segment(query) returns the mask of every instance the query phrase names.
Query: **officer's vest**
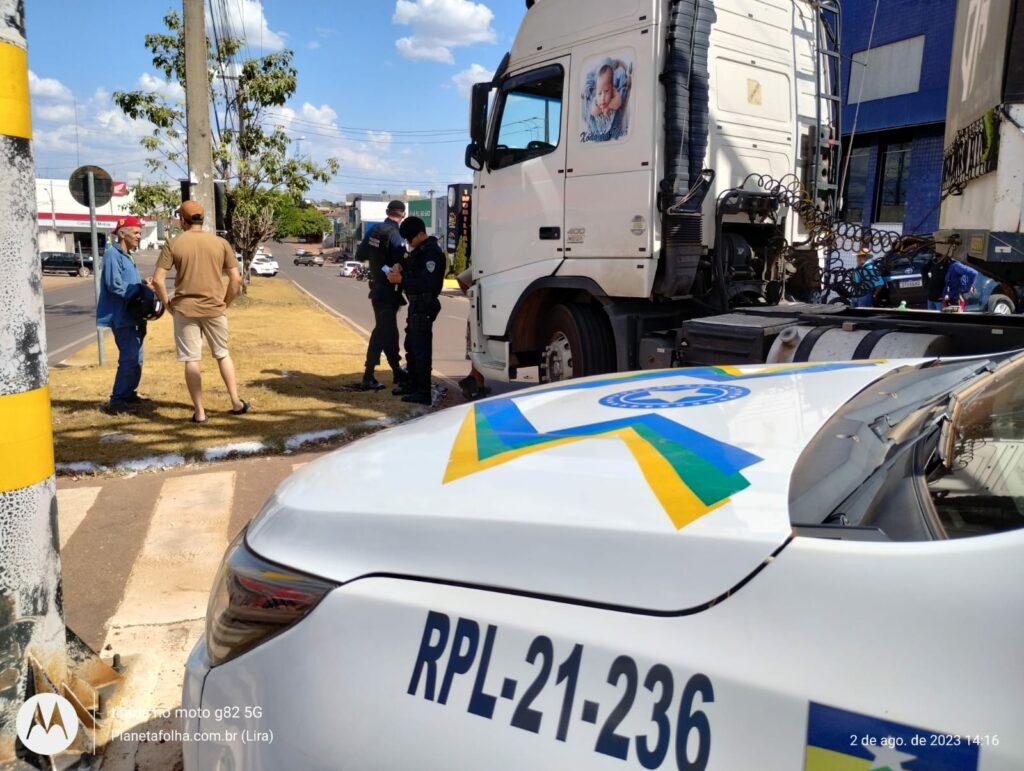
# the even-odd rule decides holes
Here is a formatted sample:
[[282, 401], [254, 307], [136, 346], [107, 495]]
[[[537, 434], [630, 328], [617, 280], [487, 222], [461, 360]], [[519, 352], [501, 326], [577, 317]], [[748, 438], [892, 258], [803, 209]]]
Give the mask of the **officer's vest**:
[[376, 284], [383, 278], [382, 269], [388, 260], [392, 232], [398, 229], [392, 220], [387, 220], [374, 226], [360, 244], [356, 252], [356, 259], [365, 262], [369, 262], [371, 284]]

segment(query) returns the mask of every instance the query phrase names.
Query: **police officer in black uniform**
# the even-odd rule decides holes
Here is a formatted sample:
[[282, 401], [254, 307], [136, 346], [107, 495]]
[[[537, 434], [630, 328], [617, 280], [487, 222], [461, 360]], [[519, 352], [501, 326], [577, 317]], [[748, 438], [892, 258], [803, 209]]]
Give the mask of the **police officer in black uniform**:
[[374, 311], [375, 325], [369, 340], [364, 373], [360, 386], [361, 390], [378, 390], [385, 387], [375, 379], [374, 371], [380, 362], [380, 356], [383, 352], [393, 372], [395, 385], [400, 385], [406, 381], [406, 373], [401, 366], [399, 354], [399, 335], [397, 323], [397, 311], [403, 303], [401, 287], [397, 283], [388, 280], [388, 274], [394, 269], [400, 272], [405, 253], [404, 243], [398, 227], [404, 217], [406, 208], [402, 201], [394, 200], [387, 205], [387, 219], [371, 228], [357, 249], [356, 260], [369, 261], [370, 285], [369, 297]]
[[431, 405], [432, 337], [432, 325], [441, 310], [439, 299], [448, 265], [447, 258], [434, 236], [427, 236], [424, 221], [417, 217], [409, 217], [400, 224], [400, 234], [407, 242], [411, 250], [406, 260], [404, 269], [390, 279], [400, 281], [409, 303], [405, 341], [409, 378], [405, 385], [393, 391], [397, 395], [402, 394], [402, 401], [427, 405]]

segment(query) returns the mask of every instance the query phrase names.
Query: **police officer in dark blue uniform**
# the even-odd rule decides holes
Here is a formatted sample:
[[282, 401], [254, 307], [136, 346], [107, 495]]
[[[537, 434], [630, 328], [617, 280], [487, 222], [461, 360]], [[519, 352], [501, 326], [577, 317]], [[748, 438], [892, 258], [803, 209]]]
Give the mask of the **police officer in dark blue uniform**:
[[383, 352], [393, 372], [395, 386], [405, 382], [406, 373], [401, 366], [399, 352], [399, 335], [397, 323], [397, 311], [403, 303], [401, 287], [397, 283], [388, 280], [388, 274], [394, 269], [400, 272], [405, 253], [404, 243], [398, 227], [405, 215], [406, 207], [402, 201], [394, 200], [387, 205], [387, 219], [371, 228], [357, 249], [355, 259], [369, 263], [370, 297], [374, 312], [375, 324], [369, 341], [363, 377], [359, 387], [363, 390], [378, 390], [385, 387], [375, 379], [374, 370], [380, 363], [380, 356]]
[[411, 250], [399, 275], [389, 277], [393, 281], [399, 279], [409, 303], [405, 343], [409, 377], [405, 385], [394, 391], [403, 401], [427, 405], [431, 405], [432, 337], [432, 325], [441, 310], [439, 299], [448, 265], [447, 258], [434, 236], [427, 236], [424, 221], [417, 217], [409, 217], [400, 224], [400, 234], [407, 242]]

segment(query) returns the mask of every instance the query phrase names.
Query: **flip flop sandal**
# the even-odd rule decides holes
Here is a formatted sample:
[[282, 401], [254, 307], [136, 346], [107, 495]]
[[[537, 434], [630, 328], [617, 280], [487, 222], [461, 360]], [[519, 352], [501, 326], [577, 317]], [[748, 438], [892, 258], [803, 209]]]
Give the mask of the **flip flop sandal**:
[[242, 401], [242, 408], [235, 410], [234, 408], [230, 411], [232, 415], [242, 415], [247, 413], [250, 410], [251, 404], [243, 400]]
[[196, 414], [193, 414], [192, 419], [191, 417], [191, 422], [198, 424], [200, 424], [208, 422], [209, 418], [208, 416], [203, 418], [202, 420], [198, 419]]

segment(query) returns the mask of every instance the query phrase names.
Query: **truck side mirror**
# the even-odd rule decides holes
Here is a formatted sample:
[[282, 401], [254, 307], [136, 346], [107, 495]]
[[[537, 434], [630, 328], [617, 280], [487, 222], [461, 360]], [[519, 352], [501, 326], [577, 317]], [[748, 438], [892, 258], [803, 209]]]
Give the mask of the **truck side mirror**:
[[465, 157], [465, 165], [475, 171], [480, 171], [483, 167], [483, 152], [481, 147], [475, 141], [466, 146]]
[[485, 144], [486, 140], [488, 97], [494, 85], [490, 82], [474, 84], [472, 88], [470, 115], [470, 138], [472, 142], [482, 148]]

